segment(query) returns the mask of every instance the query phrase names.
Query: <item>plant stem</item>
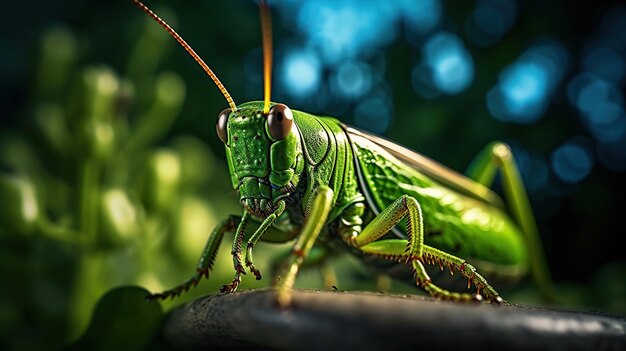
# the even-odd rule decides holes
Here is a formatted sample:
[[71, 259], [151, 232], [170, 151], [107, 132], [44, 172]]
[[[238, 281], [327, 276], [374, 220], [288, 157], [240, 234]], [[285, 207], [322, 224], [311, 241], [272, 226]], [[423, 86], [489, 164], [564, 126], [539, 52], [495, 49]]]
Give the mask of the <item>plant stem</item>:
[[94, 159], [85, 159], [80, 169], [80, 205], [79, 209], [80, 213], [80, 229], [85, 237], [86, 243], [93, 245], [96, 239], [97, 231], [98, 202], [99, 190], [100, 168], [98, 162]]
[[40, 232], [45, 236], [52, 239], [71, 244], [79, 246], [84, 246], [86, 237], [79, 235], [82, 234], [70, 228], [66, 228], [49, 221], [47, 218], [45, 218], [40, 220], [39, 225]]

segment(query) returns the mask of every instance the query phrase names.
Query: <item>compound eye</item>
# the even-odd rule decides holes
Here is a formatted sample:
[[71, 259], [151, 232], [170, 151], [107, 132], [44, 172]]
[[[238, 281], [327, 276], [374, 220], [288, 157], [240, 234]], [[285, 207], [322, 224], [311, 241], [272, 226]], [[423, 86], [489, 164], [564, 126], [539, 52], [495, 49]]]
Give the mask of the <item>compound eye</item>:
[[227, 126], [228, 118], [231, 112], [231, 108], [225, 108], [218, 116], [216, 126], [216, 130], [217, 134], [220, 139], [224, 144], [228, 144], [228, 137]]
[[286, 105], [282, 104], [275, 104], [270, 110], [267, 119], [268, 130], [272, 138], [276, 140], [281, 140], [285, 138], [290, 133], [293, 123], [293, 115], [291, 110]]

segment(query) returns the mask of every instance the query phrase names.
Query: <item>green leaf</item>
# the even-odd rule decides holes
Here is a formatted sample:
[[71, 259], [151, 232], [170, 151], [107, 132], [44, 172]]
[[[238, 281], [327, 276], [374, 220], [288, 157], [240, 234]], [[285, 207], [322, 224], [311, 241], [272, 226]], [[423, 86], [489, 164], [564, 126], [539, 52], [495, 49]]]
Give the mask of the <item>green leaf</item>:
[[164, 316], [160, 304], [154, 301], [149, 303], [145, 298], [149, 294], [147, 290], [137, 287], [120, 287], [111, 290], [102, 297], [96, 306], [91, 323], [82, 337], [67, 349], [72, 350], [140, 350], [149, 348]]

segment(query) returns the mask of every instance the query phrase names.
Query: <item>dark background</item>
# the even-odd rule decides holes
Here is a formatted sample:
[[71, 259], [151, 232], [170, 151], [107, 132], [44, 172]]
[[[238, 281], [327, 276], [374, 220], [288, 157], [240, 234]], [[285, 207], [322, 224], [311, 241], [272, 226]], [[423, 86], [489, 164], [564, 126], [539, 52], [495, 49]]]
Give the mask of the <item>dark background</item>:
[[[615, 304], [599, 303], [606, 285], [623, 292], [626, 276], [626, 259], [621, 242], [625, 230], [622, 201], [625, 197], [626, 133], [618, 134], [624, 123], [608, 128], [619, 136], [598, 133], [572, 98], [576, 92], [576, 78], [586, 73], [611, 86], [609, 100], [622, 111], [617, 120], [625, 120], [624, 107], [626, 8], [618, 1], [513, 1], [513, 14], [507, 28], [487, 42], [473, 40], [469, 23], [474, 10], [497, 2], [442, 2], [440, 21], [421, 32], [411, 31], [408, 19], [396, 19], [390, 39], [356, 47], [354, 54], [340, 54], [334, 59], [322, 58], [323, 45], [310, 44], [311, 51], [320, 55], [319, 81], [314, 93], [301, 95], [289, 90], [282, 72], [290, 53], [309, 44], [312, 34], [300, 27], [296, 2], [285, 1], [273, 3], [274, 46], [275, 58], [273, 100], [284, 102], [292, 108], [317, 114], [336, 116], [343, 121], [377, 132], [462, 172], [484, 145], [496, 139], [511, 143], [533, 203], [552, 275], [562, 293], [579, 296], [577, 307], [625, 314], [623, 296]], [[0, 6], [0, 91], [2, 139], [15, 134], [38, 150], [42, 147], [33, 114], [41, 99], [35, 86], [48, 72], [40, 73], [41, 35], [53, 27], [63, 27], [75, 38], [75, 58], [69, 77], [86, 65], [105, 64], [123, 76], [128, 68], [128, 58], [144, 28], [145, 16], [128, 1], [66, 1], [62, 3], [43, 2], [3, 2]], [[262, 99], [259, 15], [254, 1], [193, 1], [179, 2], [151, 1], [147, 3], [179, 32], [214, 70], [238, 103]], [[162, 40], [164, 49], [156, 63], [157, 71], [176, 71], [186, 86], [186, 98], [175, 122], [148, 147], [162, 147], [181, 135], [192, 135], [205, 142], [216, 157], [216, 172], [225, 172], [223, 151], [214, 131], [215, 117], [228, 104], [199, 68], [173, 40]], [[555, 58], [560, 77], [550, 76], [543, 82], [552, 86], [543, 98], [546, 106], [524, 123], [521, 118], [497, 119], [488, 107], [487, 97], [507, 69], [522, 59], [527, 51], [546, 41], [557, 46], [565, 56]], [[430, 80], [431, 90], [416, 90], [414, 67], [423, 61], [427, 41], [443, 31], [455, 36], [471, 59], [473, 76], [464, 88], [449, 94]], [[341, 64], [353, 60], [380, 79], [356, 96], [341, 96], [333, 82]], [[29, 248], [28, 240], [2, 239], [5, 250], [22, 253], [14, 259], [29, 260], [34, 254]], [[369, 104], [391, 118], [382, 122], [375, 115], [358, 109], [373, 98], [378, 103]], [[35, 151], [42, 169], [54, 169], [56, 161], [41, 151]], [[598, 47], [610, 49], [615, 55], [606, 63], [602, 55], [589, 59], [589, 52]], [[574, 145], [579, 153], [555, 155], [563, 145]], [[2, 162], [2, 172], [21, 173], [12, 162]], [[130, 126], [142, 107], [138, 102], [128, 115]], [[357, 13], [375, 5], [365, 2], [351, 8]], [[135, 95], [141, 101], [142, 88], [151, 85], [136, 84]], [[203, 190], [209, 204], [215, 191]], [[232, 208], [236, 208], [236, 200], [229, 192]], [[4, 143], [3, 156], [12, 153]], [[71, 189], [74, 179], [68, 177], [66, 182]], [[6, 260], [3, 269], [15, 267]], [[216, 211], [219, 218], [226, 216], [221, 209]], [[18, 325], [28, 321], [8, 319]], [[65, 93], [59, 90], [57, 98], [62, 100]], [[2, 209], [13, 205], [3, 200]], [[19, 306], [28, 306], [27, 298]], [[354, 22], [345, 21], [346, 29]], [[4, 328], [5, 334], [16, 329]]]

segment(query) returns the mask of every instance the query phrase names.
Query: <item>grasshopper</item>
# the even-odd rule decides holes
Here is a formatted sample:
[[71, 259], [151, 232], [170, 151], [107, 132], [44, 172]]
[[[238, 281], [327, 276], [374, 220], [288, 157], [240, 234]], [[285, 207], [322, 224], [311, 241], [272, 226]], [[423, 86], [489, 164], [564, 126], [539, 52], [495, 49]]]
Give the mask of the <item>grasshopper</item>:
[[[235, 274], [233, 280], [221, 288], [220, 292], [235, 292], [247, 268], [259, 280], [262, 275], [254, 264], [252, 253], [257, 241], [282, 242], [294, 241], [293, 247], [284, 262], [281, 278], [275, 282], [276, 302], [282, 306], [290, 305], [293, 286], [299, 270], [314, 256], [346, 251], [358, 256], [368, 265], [393, 275], [404, 275], [434, 297], [442, 300], [504, 302], [502, 298], [483, 276], [512, 279], [520, 277], [530, 271], [545, 296], [551, 296], [551, 281], [539, 239], [536, 223], [522, 182], [510, 149], [505, 143], [495, 142], [487, 146], [472, 163], [466, 175], [462, 175], [416, 152], [379, 137], [344, 124], [335, 118], [321, 117], [291, 109], [284, 104], [270, 102], [271, 68], [271, 21], [268, 5], [261, 1], [261, 16], [264, 58], [264, 100], [237, 105], [214, 73], [185, 41], [165, 22], [138, 0], [132, 2], [165, 28], [202, 67], [223, 94], [230, 106], [217, 116], [216, 133], [223, 143], [233, 188], [239, 193], [244, 215], [227, 217], [211, 233], [203, 250], [194, 275], [175, 288], [151, 295], [155, 298], [175, 297], [209, 276], [217, 252], [226, 232], [235, 232], [232, 253]], [[468, 279], [468, 290], [473, 283], [476, 292], [455, 292], [442, 288], [433, 281], [425, 266], [445, 267]], [[510, 217], [506, 212], [501, 198], [488, 188], [499, 170], [502, 177], [505, 197], [509, 200]]]

